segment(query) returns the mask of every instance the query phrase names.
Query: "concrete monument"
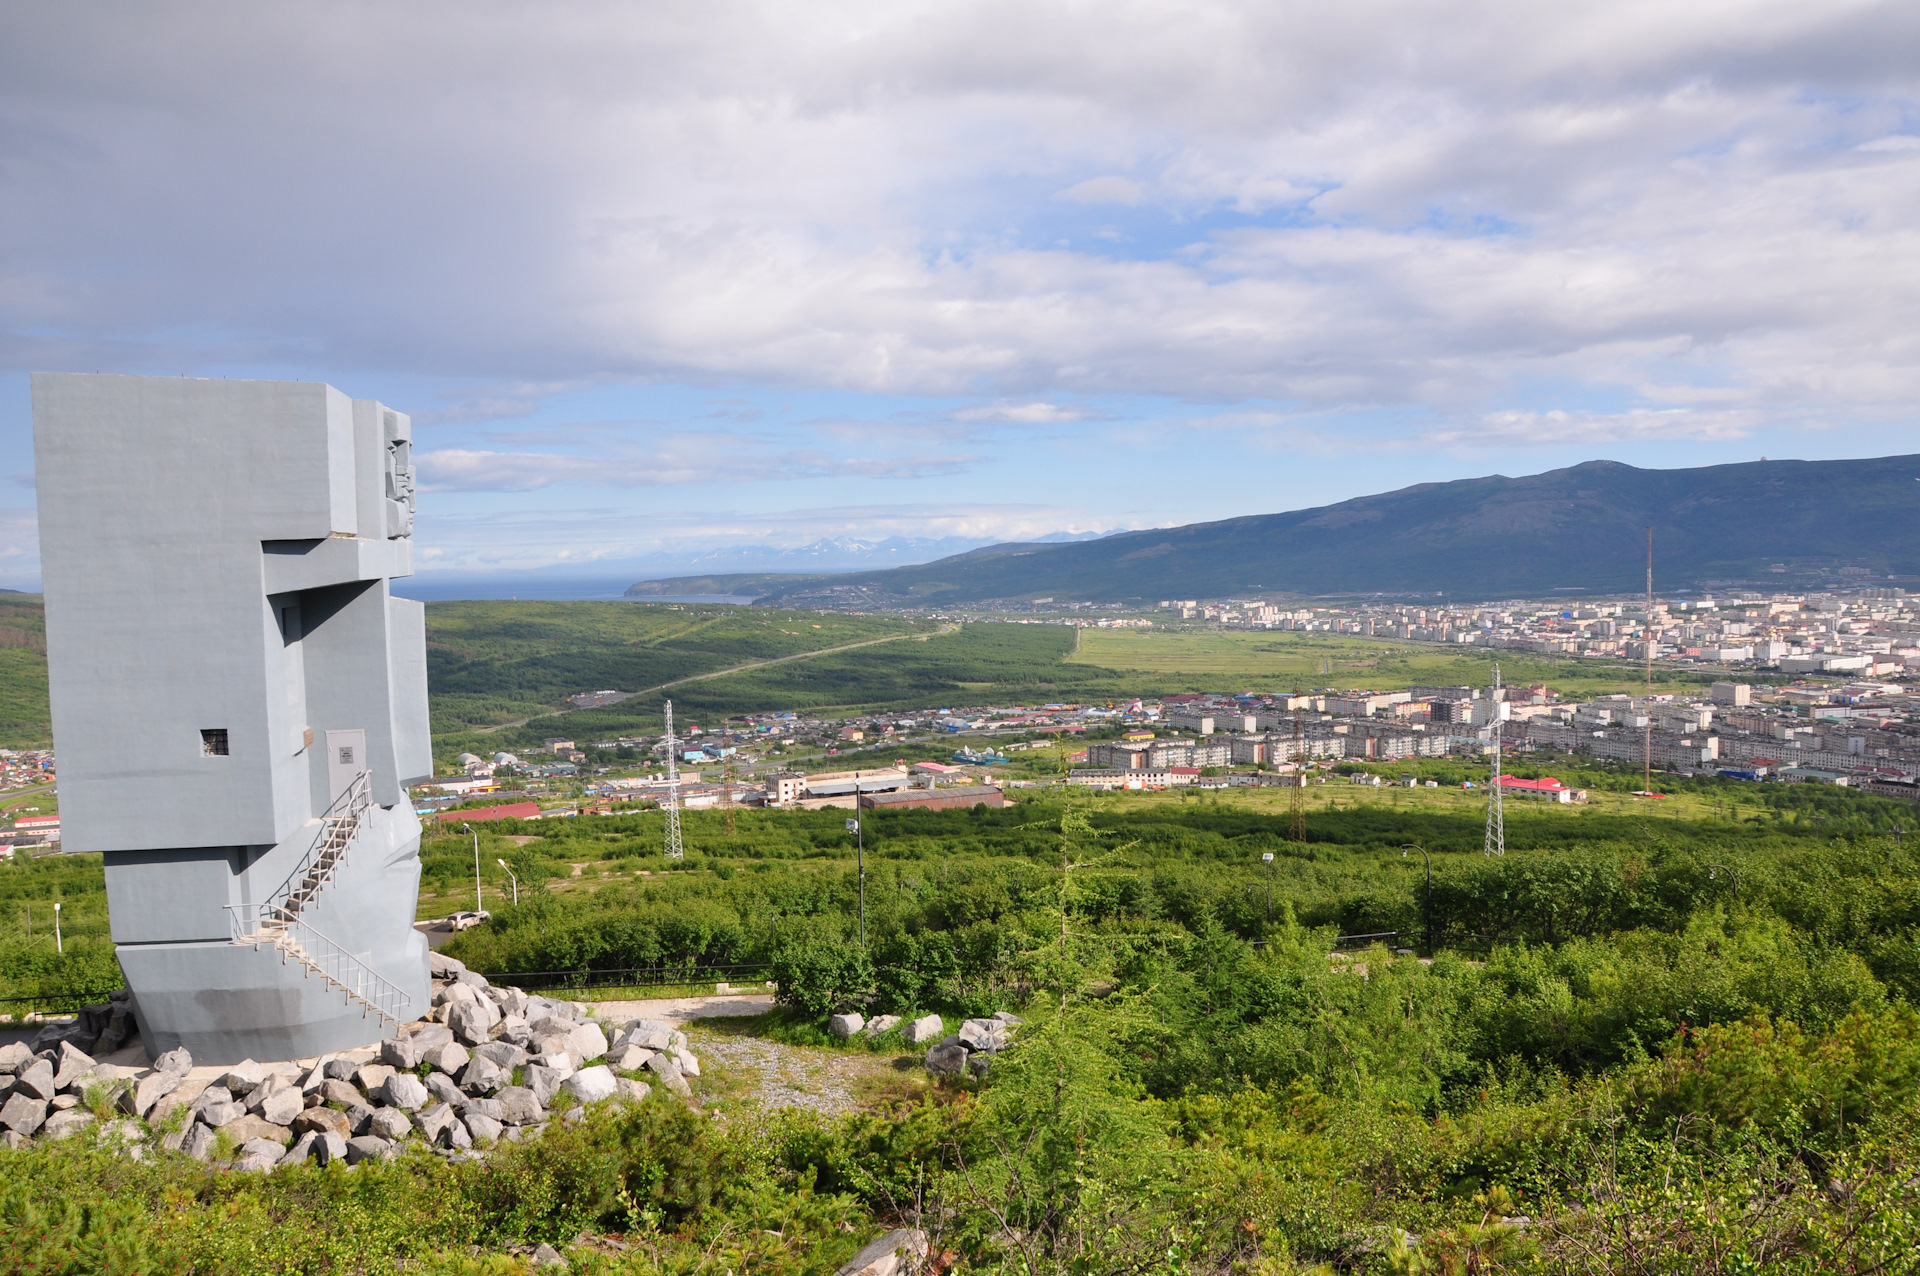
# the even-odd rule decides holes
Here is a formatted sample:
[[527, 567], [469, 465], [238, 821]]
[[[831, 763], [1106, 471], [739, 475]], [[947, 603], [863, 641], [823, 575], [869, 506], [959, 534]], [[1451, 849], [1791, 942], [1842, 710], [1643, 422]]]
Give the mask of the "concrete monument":
[[113, 937], [150, 1053], [186, 1046], [199, 1063], [304, 1057], [370, 1043], [429, 1010], [426, 943], [411, 927], [418, 897], [420, 828], [404, 786], [431, 774], [422, 604], [390, 596], [389, 579], [412, 574], [413, 488], [408, 417], [318, 384], [37, 373], [33, 381], [36, 468], [53, 720], [65, 851], [103, 852]]

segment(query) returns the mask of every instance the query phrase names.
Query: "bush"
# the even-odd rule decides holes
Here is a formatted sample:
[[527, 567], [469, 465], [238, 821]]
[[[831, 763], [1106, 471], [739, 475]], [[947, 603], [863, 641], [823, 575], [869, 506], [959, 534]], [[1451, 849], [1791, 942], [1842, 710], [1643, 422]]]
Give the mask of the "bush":
[[773, 959], [773, 974], [778, 986], [777, 1001], [817, 1020], [843, 1007], [865, 1004], [874, 986], [874, 970], [866, 950], [857, 943], [813, 931], [791, 937], [776, 950]]

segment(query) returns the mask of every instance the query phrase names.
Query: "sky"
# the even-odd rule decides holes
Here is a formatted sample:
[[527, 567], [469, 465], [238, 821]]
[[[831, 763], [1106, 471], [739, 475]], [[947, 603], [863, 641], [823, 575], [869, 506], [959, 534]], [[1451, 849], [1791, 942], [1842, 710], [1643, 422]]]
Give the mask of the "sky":
[[930, 554], [988, 541], [1088, 534], [1309, 507], [1420, 482], [1545, 470], [1600, 457], [1650, 467], [1920, 452], [1920, 5], [1839, 0], [1254, 2], [510, 3], [249, 3], [10, 5], [0, 10], [0, 587], [37, 586], [29, 372], [46, 369], [320, 381], [412, 414], [422, 487], [416, 541], [422, 585], [445, 596], [605, 590], [648, 575], [752, 563], [823, 540], [894, 541]]

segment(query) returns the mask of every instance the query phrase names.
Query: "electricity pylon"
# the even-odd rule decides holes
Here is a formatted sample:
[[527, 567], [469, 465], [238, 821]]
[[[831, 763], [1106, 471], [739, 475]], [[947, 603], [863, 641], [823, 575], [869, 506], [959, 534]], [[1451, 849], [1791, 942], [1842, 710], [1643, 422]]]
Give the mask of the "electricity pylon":
[[1484, 850], [1486, 856], [1504, 856], [1504, 819], [1502, 773], [1502, 736], [1498, 694], [1501, 686], [1498, 662], [1493, 665], [1492, 682], [1492, 695], [1489, 708], [1492, 746]]
[[1293, 759], [1295, 763], [1294, 785], [1290, 797], [1290, 840], [1300, 843], [1306, 842], [1305, 819], [1305, 797], [1306, 775], [1304, 767], [1305, 758], [1301, 720], [1296, 709], [1293, 721]]
[[725, 813], [725, 833], [730, 842], [735, 838], [736, 830], [735, 804], [733, 799], [734, 779], [733, 752], [730, 726], [723, 726], [724, 791], [722, 797], [722, 802]]
[[679, 781], [677, 763], [677, 745], [674, 734], [672, 703], [668, 699], [664, 704], [666, 746], [668, 769], [668, 795], [664, 852], [666, 858], [676, 860], [684, 859], [679, 802]]
[[1654, 649], [1653, 529], [1650, 525], [1647, 531], [1646, 592], [1647, 598], [1643, 648], [1645, 675], [1644, 697], [1643, 766], [1643, 796], [1651, 798], [1651, 729], [1652, 689], [1651, 678]]

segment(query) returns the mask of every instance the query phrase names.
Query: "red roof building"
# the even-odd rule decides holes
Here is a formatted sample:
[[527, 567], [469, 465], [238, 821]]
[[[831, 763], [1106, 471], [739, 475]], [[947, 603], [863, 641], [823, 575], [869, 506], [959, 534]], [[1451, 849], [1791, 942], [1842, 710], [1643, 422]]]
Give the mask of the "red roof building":
[[1503, 792], [1517, 796], [1537, 798], [1562, 804], [1587, 801], [1587, 791], [1568, 788], [1552, 776], [1536, 780], [1501, 774], [1499, 781]]
[[442, 812], [436, 818], [442, 822], [454, 823], [494, 821], [508, 819], [531, 819], [540, 817], [540, 805], [534, 801], [523, 802], [493, 807]]

